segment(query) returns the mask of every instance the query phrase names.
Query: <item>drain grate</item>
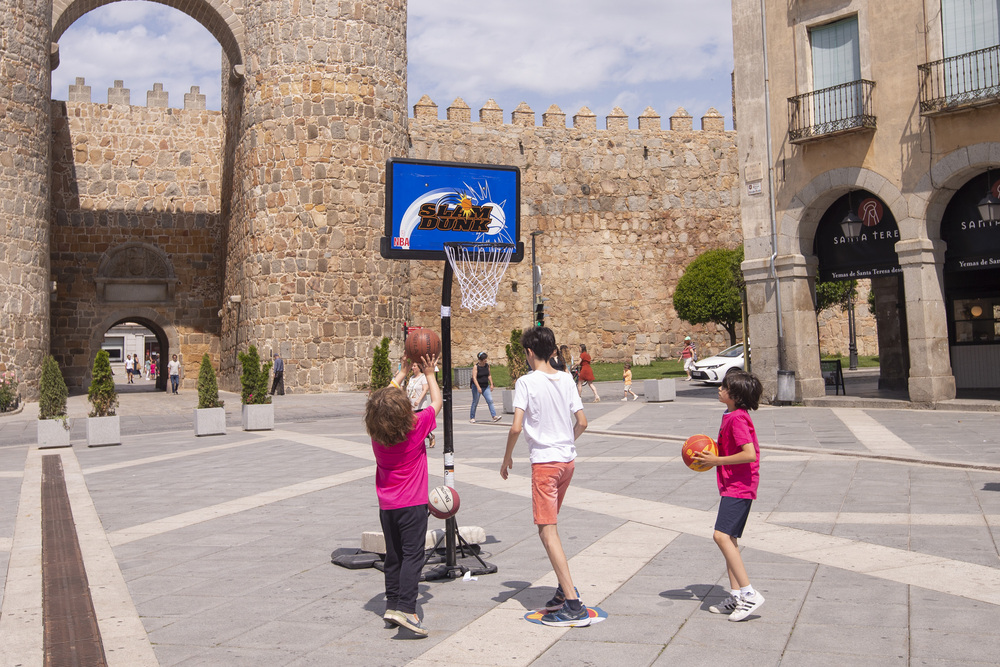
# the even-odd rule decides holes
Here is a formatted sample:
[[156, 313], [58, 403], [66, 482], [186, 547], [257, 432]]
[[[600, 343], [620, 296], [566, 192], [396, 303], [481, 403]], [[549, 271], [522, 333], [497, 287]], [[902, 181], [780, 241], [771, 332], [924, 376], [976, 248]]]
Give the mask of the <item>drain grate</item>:
[[106, 661], [66, 487], [61, 457], [57, 455], [44, 455], [42, 460], [41, 505], [42, 535], [42, 587], [45, 667], [62, 667], [83, 666], [106, 667]]

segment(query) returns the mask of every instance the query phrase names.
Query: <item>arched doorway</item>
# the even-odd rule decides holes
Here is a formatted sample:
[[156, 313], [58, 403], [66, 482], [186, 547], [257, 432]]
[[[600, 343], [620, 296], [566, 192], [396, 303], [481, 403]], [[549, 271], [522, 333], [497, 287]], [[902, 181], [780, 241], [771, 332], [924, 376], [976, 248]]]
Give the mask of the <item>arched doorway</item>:
[[1000, 389], [1000, 209], [1000, 169], [986, 171], [972, 178], [955, 192], [945, 209], [941, 223], [941, 237], [947, 244], [944, 271], [945, 298], [947, 310], [950, 359], [957, 390]]
[[887, 390], [906, 390], [909, 371], [909, 362], [904, 291], [901, 269], [895, 247], [900, 238], [897, 222], [890, 208], [876, 195], [866, 190], [853, 190], [841, 196], [828, 207], [821, 218], [814, 239], [814, 253], [819, 260], [818, 275], [822, 281], [845, 281], [869, 279], [874, 300], [880, 372], [878, 387]]
[[[131, 392], [154, 391], [166, 391], [168, 384], [166, 362], [179, 348], [176, 331], [170, 326], [161, 323], [155, 314], [134, 312], [116, 314], [105, 320], [92, 335], [90, 349], [91, 364], [87, 372], [84, 390], [91, 382], [93, 360], [100, 349], [107, 349], [111, 357], [117, 390]], [[127, 354], [141, 354], [144, 362], [147, 350], [150, 354], [150, 360], [157, 359], [156, 371], [148, 381], [136, 383], [130, 386], [126, 385], [124, 370], [124, 360]]]

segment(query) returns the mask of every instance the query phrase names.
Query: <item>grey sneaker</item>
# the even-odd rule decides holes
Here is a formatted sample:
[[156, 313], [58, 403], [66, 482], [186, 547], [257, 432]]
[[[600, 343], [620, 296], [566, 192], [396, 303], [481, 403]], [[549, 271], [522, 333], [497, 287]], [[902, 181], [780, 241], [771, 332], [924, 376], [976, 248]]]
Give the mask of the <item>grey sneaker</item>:
[[399, 618], [402, 614], [402, 612], [387, 609], [383, 615], [383, 619], [385, 624], [385, 628], [393, 628], [399, 625]]
[[728, 620], [736, 622], [744, 620], [753, 612], [757, 610], [765, 601], [764, 596], [759, 591], [755, 591], [753, 596], [746, 597], [742, 597], [736, 609], [730, 615]]
[[415, 614], [405, 614], [407, 613], [397, 611], [397, 616], [395, 620], [398, 625], [409, 630], [420, 637], [424, 637], [428, 636], [428, 630], [422, 626], [419, 617]]
[[709, 612], [716, 614], [730, 614], [738, 608], [740, 602], [740, 598], [730, 594], [727, 598], [720, 602], [709, 607]]
[[[552, 599], [547, 602], [544, 608], [546, 612], [555, 612], [562, 608], [566, 600], [565, 596], [560, 586], [557, 586], [556, 591]], [[574, 586], [574, 591], [579, 599], [579, 590]]]
[[587, 607], [581, 604], [581, 608], [577, 613], [571, 610], [568, 604], [564, 604], [562, 608], [557, 611], [546, 614], [540, 619], [542, 624], [549, 626], [562, 627], [585, 627], [590, 625], [591, 619]]

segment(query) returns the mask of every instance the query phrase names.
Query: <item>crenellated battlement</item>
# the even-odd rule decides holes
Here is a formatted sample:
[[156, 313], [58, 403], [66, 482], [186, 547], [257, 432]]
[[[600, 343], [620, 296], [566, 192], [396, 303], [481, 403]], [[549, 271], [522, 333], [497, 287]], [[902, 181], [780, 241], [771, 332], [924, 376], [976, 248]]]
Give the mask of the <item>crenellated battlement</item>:
[[[76, 77], [76, 83], [69, 86], [67, 102], [92, 103], [92, 86], [86, 85], [84, 77]], [[132, 107], [130, 89], [125, 88], [123, 80], [115, 80], [113, 88], [108, 88], [107, 99], [107, 105], [128, 105]], [[163, 83], [154, 83], [153, 89], [146, 93], [146, 108], [169, 108], [169, 93], [163, 89]], [[206, 96], [200, 93], [200, 86], [191, 86], [190, 92], [183, 95], [184, 100], [183, 109], [190, 110], [206, 110]]]
[[[503, 110], [491, 97], [479, 111], [479, 124], [503, 126]], [[537, 127], [536, 114], [527, 103], [521, 102], [511, 113], [510, 126]], [[425, 94], [413, 107], [413, 118], [417, 120], [439, 120], [438, 105]], [[471, 123], [471, 109], [462, 98], [458, 96], [447, 109], [445, 120], [463, 123]], [[725, 118], [715, 108], [710, 108], [701, 118], [701, 132], [725, 132]], [[566, 129], [566, 113], [553, 103], [542, 115], [541, 127]], [[629, 130], [629, 116], [619, 107], [615, 107], [605, 118], [605, 130], [618, 132]], [[694, 131], [693, 116], [680, 106], [669, 119], [669, 131]], [[572, 118], [572, 129], [597, 130], [597, 115], [584, 105]], [[650, 106], [638, 118], [637, 129], [641, 131], [663, 131], [660, 115]]]

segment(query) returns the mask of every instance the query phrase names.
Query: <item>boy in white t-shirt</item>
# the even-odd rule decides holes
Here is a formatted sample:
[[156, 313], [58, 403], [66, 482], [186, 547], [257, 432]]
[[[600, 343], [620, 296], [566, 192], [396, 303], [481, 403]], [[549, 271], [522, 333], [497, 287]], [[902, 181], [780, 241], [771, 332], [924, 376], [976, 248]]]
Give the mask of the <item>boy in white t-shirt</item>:
[[585, 626], [590, 624], [589, 612], [579, 599], [557, 529], [557, 515], [573, 474], [576, 454], [575, 441], [586, 429], [587, 422], [573, 376], [556, 370], [548, 363], [556, 349], [554, 333], [547, 327], [533, 327], [524, 332], [521, 339], [531, 371], [517, 380], [513, 404], [515, 412], [500, 473], [505, 481], [513, 465], [512, 454], [522, 430], [528, 443], [532, 474], [532, 501], [534, 521], [559, 583], [554, 596], [546, 605], [546, 613], [541, 620], [542, 624], [554, 626]]

